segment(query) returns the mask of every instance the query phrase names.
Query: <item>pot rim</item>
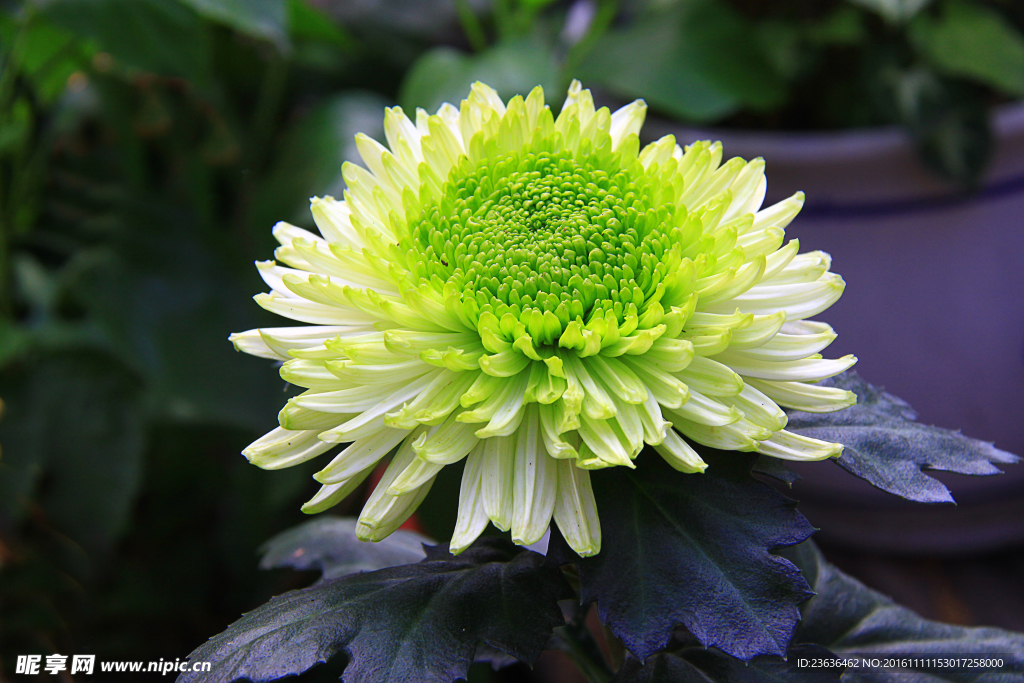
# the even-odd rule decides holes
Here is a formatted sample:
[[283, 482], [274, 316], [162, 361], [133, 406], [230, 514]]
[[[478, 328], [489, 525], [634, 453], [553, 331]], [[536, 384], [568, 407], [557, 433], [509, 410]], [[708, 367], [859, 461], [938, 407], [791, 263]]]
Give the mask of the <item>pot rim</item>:
[[[709, 139], [721, 141], [725, 148], [756, 148], [763, 151], [763, 155], [776, 163], [809, 164], [824, 162], [858, 161], [893, 152], [902, 152], [913, 145], [906, 130], [896, 124], [853, 129], [792, 131], [780, 130], [755, 130], [692, 126], [655, 116], [649, 118], [644, 131], [653, 134], [654, 139], [671, 133], [681, 140], [696, 140]], [[998, 139], [1024, 134], [1024, 100], [999, 105], [993, 108], [991, 119], [994, 135]]]

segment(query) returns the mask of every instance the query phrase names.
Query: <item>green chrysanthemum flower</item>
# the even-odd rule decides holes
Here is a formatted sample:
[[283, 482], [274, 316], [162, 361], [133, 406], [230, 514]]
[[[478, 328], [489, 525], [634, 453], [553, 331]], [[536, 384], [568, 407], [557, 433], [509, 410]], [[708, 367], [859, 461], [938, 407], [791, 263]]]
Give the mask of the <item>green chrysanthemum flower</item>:
[[557, 120], [544, 103], [542, 89], [504, 104], [492, 88], [477, 83], [459, 109], [445, 103], [433, 116], [419, 109], [414, 123], [395, 107], [384, 114], [388, 149], [364, 135], [356, 139], [367, 168], [345, 164], [345, 199], [315, 198], [311, 208], [322, 237], [282, 222], [275, 227], [277, 261], [257, 264], [272, 292], [255, 297], [263, 308], [313, 326], [253, 330], [231, 336], [238, 350], [283, 361], [282, 378], [308, 390], [290, 400], [279, 415], [281, 425], [243, 451], [253, 464], [272, 470], [302, 463], [342, 443], [350, 444], [316, 475], [323, 489], [302, 508], [311, 513], [327, 509], [352, 492], [391, 451], [395, 456], [359, 516], [359, 537], [378, 541], [393, 532], [418, 507], [441, 468], [466, 458], [452, 552], [464, 550], [491, 521], [521, 545], [539, 541], [553, 517], [567, 541], [581, 556], [598, 553], [602, 538], [588, 470], [612, 466], [631, 467], [646, 442], [681, 472], [701, 472], [706, 465], [683, 437], [719, 449], [754, 451], [783, 459], [814, 460], [838, 455], [842, 446], [787, 433], [783, 406], [824, 413], [853, 404], [852, 393], [812, 384], [849, 368], [856, 359], [824, 360], [818, 353], [836, 336], [828, 325], [807, 320], [836, 302], [845, 287], [823, 252], [799, 254], [796, 239], [783, 246], [784, 229], [803, 205], [800, 194], [760, 211], [766, 188], [763, 160], [721, 162], [722, 145], [699, 141], [682, 150], [670, 135], [640, 150], [638, 136], [647, 106], [640, 100], [617, 111], [595, 110], [591, 95], [574, 82]]

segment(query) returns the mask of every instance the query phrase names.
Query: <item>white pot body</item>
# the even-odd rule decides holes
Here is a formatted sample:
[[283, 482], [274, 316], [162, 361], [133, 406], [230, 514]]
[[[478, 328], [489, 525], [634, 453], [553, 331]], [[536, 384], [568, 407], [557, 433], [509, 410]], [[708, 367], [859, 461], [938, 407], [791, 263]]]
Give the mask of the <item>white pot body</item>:
[[[833, 256], [833, 268], [848, 284], [842, 299], [818, 318], [834, 326], [839, 338], [825, 353], [831, 358], [853, 352], [860, 360], [856, 368], [864, 378], [907, 400], [918, 411], [920, 421], [962, 431], [969, 436], [993, 442], [1001, 448], [1024, 456], [1024, 105], [1018, 103], [995, 112], [996, 153], [980, 191], [965, 197], [924, 169], [902, 130], [885, 128], [851, 132], [779, 134], [688, 130], [653, 121], [654, 135], [672, 132], [682, 145], [696, 139], [722, 139], [726, 157], [766, 158], [769, 203], [802, 189], [808, 195], [804, 210], [786, 232], [800, 240], [802, 251], [821, 249]], [[905, 505], [831, 465], [814, 463], [798, 468], [807, 479], [793, 490], [806, 503], [805, 512], [832, 540], [900, 551], [976, 550], [1024, 540], [1024, 466], [1008, 466], [1006, 475], [982, 478], [945, 476], [961, 507]]]

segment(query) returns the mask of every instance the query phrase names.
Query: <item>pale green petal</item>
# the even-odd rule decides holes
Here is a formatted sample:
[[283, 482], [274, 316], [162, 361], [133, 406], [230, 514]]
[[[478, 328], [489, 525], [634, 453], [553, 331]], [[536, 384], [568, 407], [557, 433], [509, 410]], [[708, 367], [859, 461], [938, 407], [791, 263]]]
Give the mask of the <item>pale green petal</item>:
[[694, 356], [694, 346], [691, 341], [684, 339], [663, 338], [655, 341], [648, 352], [643, 357], [644, 362], [653, 362], [655, 366], [667, 373], [674, 373], [685, 369], [690, 363]]
[[257, 294], [254, 299], [261, 307], [273, 313], [295, 320], [314, 324], [358, 326], [363, 328], [380, 320], [376, 317], [359, 310], [311, 302], [299, 297], [287, 296], [275, 292], [268, 294]]
[[362, 385], [336, 391], [308, 391], [289, 400], [295, 405], [311, 410], [330, 413], [360, 413], [373, 407], [379, 403], [382, 395], [388, 395], [401, 391], [405, 386], [404, 382], [380, 386]]
[[325, 485], [321, 487], [317, 494], [301, 507], [302, 512], [309, 514], [316, 514], [324, 511], [339, 503], [353, 493], [371, 473], [376, 466], [372, 466], [347, 480], [335, 484]]
[[242, 453], [251, 463], [263, 469], [272, 470], [281, 469], [305, 462], [329, 450], [334, 444], [323, 442], [316, 438], [319, 430], [293, 431], [278, 427], [248, 446]]
[[552, 457], [557, 459], [576, 458], [579, 454], [571, 441], [564, 438], [558, 428], [556, 409], [555, 405], [539, 405], [538, 410], [545, 450]]
[[674, 373], [676, 377], [683, 381], [691, 389], [714, 397], [734, 396], [740, 393], [744, 386], [743, 380], [739, 375], [726, 365], [704, 357], [695, 357], [692, 361], [684, 370]]
[[487, 526], [489, 520], [482, 493], [482, 477], [484, 470], [483, 441], [468, 457], [464, 468], [460, 492], [457, 521], [450, 543], [450, 552], [456, 555], [462, 552], [470, 546]]
[[440, 465], [452, 464], [464, 458], [477, 444], [479, 440], [475, 433], [478, 428], [474, 425], [458, 421], [458, 413], [454, 413], [435, 431], [421, 436], [413, 443], [413, 447], [420, 458], [428, 462]]
[[648, 392], [644, 384], [629, 368], [616, 358], [606, 357], [595, 355], [586, 362], [587, 367], [592, 369], [597, 381], [610, 390], [614, 396], [629, 404], [638, 404], [646, 400]]
[[801, 284], [819, 281], [828, 271], [831, 264], [830, 256], [823, 252], [817, 251], [794, 255], [784, 266], [779, 267], [777, 271], [764, 278], [763, 284], [768, 285]]
[[566, 374], [581, 386], [583, 390], [582, 410], [584, 415], [593, 420], [602, 420], [614, 416], [616, 411], [615, 404], [603, 383], [589, 372], [586, 365], [576, 356], [570, 352], [564, 352], [559, 355], [563, 360]]
[[843, 449], [842, 445], [819, 440], [795, 434], [784, 430], [776, 431], [769, 439], [760, 441], [758, 445], [758, 451], [766, 455], [787, 460], [819, 460], [840, 456]]
[[284, 429], [296, 431], [307, 430], [317, 430], [322, 432], [335, 427], [353, 418], [351, 414], [324, 413], [300, 407], [290, 400], [278, 414], [278, 422]]
[[403, 440], [410, 433], [406, 430], [398, 430], [385, 428], [352, 443], [338, 454], [325, 468], [314, 475], [314, 479], [323, 484], [335, 484], [346, 480], [373, 465], [385, 456]]
[[664, 412], [671, 420], [682, 419], [700, 423], [709, 426], [724, 426], [736, 422], [742, 418], [744, 414], [735, 408], [726, 405], [713, 398], [691, 389], [689, 400], [681, 406], [677, 408], [664, 407]]
[[561, 460], [556, 463], [557, 475], [557, 483], [556, 498], [553, 515], [563, 537], [572, 549], [583, 557], [595, 555], [601, 551], [601, 531], [596, 502], [591, 485], [589, 472], [576, 467], [572, 460]]
[[746, 327], [732, 331], [728, 345], [730, 349], [747, 349], [759, 347], [773, 339], [788, 319], [784, 310], [769, 315], [754, 316], [750, 325]]
[[408, 145], [416, 160], [423, 161], [420, 152], [420, 143], [421, 133], [413, 122], [406, 116], [401, 107], [385, 108], [384, 128], [389, 147], [394, 150], [401, 139]]
[[351, 211], [345, 202], [335, 200], [332, 196], [312, 197], [310, 208], [315, 222], [325, 240], [357, 248], [365, 246], [351, 223]]
[[438, 424], [457, 408], [459, 399], [465, 389], [473, 382], [475, 373], [457, 373], [443, 371], [411, 401], [403, 404], [399, 410], [385, 415], [385, 423], [388, 427], [409, 429], [419, 424]]
[[766, 267], [765, 272], [762, 278], [762, 282], [773, 282], [776, 277], [791, 264], [796, 257], [799, 249], [799, 240], [794, 239], [785, 244], [782, 248], [766, 257]]
[[410, 383], [400, 390], [385, 396], [375, 405], [349, 420], [320, 435], [321, 439], [335, 443], [349, 442], [369, 435], [385, 427], [385, 414], [417, 395], [433, 382], [437, 373], [444, 372], [439, 370], [433, 373], [429, 373]]
[[[407, 461], [404, 468], [397, 473], [387, 490], [389, 494], [398, 496], [418, 489], [432, 479], [443, 469], [444, 465], [429, 462], [417, 457]], [[415, 441], [424, 436], [428, 437], [436, 433], [439, 427], [429, 428], [421, 427], [408, 438], [406, 443], [415, 444]]]
[[254, 329], [243, 332], [230, 334], [229, 339], [237, 350], [252, 355], [273, 360], [288, 360], [289, 356], [283, 354], [269, 346], [264, 340], [258, 329]]
[[770, 362], [748, 356], [744, 351], [730, 349], [714, 357], [716, 360], [725, 364], [744, 377], [766, 380], [785, 381], [818, 381], [841, 373], [850, 368], [857, 360], [852, 354], [835, 360], [815, 358], [791, 361]]
[[644, 432], [643, 419], [641, 415], [641, 406], [628, 403], [616, 398], [617, 414], [609, 422], [621, 442], [626, 448], [630, 458], [634, 458], [641, 452], [644, 442]]
[[290, 224], [281, 220], [272, 228], [272, 233], [276, 240], [283, 246], [287, 246], [296, 239], [300, 239], [316, 243], [324, 243], [325, 241], [320, 237], [306, 230]]
[[364, 506], [358, 519], [356, 533], [361, 540], [378, 541], [385, 538], [398, 528], [414, 512], [433, 484], [433, 477], [416, 489], [398, 496], [391, 495], [388, 490], [395, 478], [409, 466], [417, 457], [411, 446], [412, 434], [402, 445]]
[[280, 375], [285, 381], [300, 387], [322, 391], [347, 389], [356, 386], [353, 382], [340, 378], [328, 370], [323, 362], [298, 359], [285, 362], [281, 368]]
[[[780, 228], [767, 228], [761, 231], [742, 234], [737, 239], [737, 245], [743, 248], [745, 254], [752, 256], [763, 255], [767, 256], [776, 252], [783, 243], [785, 234]], [[767, 268], [767, 257], [766, 259], [766, 270]]]
[[481, 439], [489, 436], [508, 436], [507, 432], [499, 435], [498, 431], [507, 430], [512, 423], [518, 424], [525, 404], [524, 396], [530, 372], [527, 370], [514, 377], [500, 381], [497, 390], [473, 408], [460, 413], [458, 420], [462, 422], [473, 423], [488, 422], [486, 429], [481, 429], [482, 434], [477, 434]]
[[516, 436], [490, 438], [481, 442], [483, 449], [483, 472], [481, 476], [481, 491], [485, 509], [487, 514], [496, 527], [503, 531], [509, 530], [513, 522], [514, 498], [514, 487], [516, 448]]
[[[701, 444], [722, 450], [753, 451], [757, 450], [758, 441], [753, 437], [762, 435], [750, 430], [743, 420], [724, 426], [710, 426], [679, 418], [673, 420], [673, 425], [676, 430], [687, 437]], [[771, 431], [765, 430], [770, 435]]]
[[655, 445], [655, 450], [676, 470], [687, 473], [702, 473], [708, 466], [690, 445], [674, 430], [669, 430], [662, 443]]
[[556, 465], [557, 461], [544, 452], [540, 432], [540, 425], [535, 406], [530, 406], [525, 420], [516, 437], [513, 516], [512, 533], [513, 541], [521, 545], [529, 545], [540, 540], [548, 527], [554, 510], [558, 475]]
[[770, 227], [786, 228], [803, 207], [805, 196], [803, 192], [797, 192], [790, 197], [771, 206], [759, 211], [755, 214], [755, 220], [752, 229], [757, 230]]
[[828, 346], [837, 336], [830, 326], [823, 323], [800, 320], [786, 323], [780, 332], [766, 343], [756, 348], [743, 351], [746, 357], [768, 361], [789, 361], [803, 359], [818, 353]]
[[719, 306], [710, 306], [708, 310], [713, 311], [737, 307], [744, 311], [759, 315], [769, 315], [780, 310], [785, 312], [788, 320], [798, 320], [811, 317], [825, 310], [838, 300], [845, 288], [845, 283], [840, 276], [830, 273], [823, 275], [818, 281], [796, 284], [764, 284], [754, 287]]
[[786, 414], [772, 399], [751, 385], [752, 380], [748, 380], [743, 389], [738, 395], [718, 398], [721, 402], [733, 406], [742, 412], [746, 420], [756, 425], [772, 431], [776, 431], [784, 428], [789, 420]]
[[300, 277], [304, 279], [309, 277], [310, 273], [292, 268], [288, 268], [280, 266], [274, 261], [257, 261], [255, 264], [260, 275], [263, 280], [274, 292], [283, 297], [295, 298], [302, 296], [294, 292], [287, 286], [283, 279], [285, 275], [291, 275]]
[[618, 148], [622, 141], [630, 135], [638, 135], [643, 124], [647, 109], [646, 103], [642, 100], [636, 100], [631, 103], [620, 108], [611, 115], [610, 133], [614, 149]]
[[[670, 134], [664, 136], [656, 141], [649, 144], [640, 151], [639, 158], [641, 164], [647, 169], [658, 166], [664, 165], [668, 160], [672, 158], [677, 148], [675, 136]], [[613, 131], [615, 126], [615, 119], [613, 115]], [[619, 138], [624, 139], [625, 135]], [[615, 136], [613, 132], [613, 141]]]
[[671, 426], [670, 422], [664, 420], [661, 408], [653, 394], [649, 391], [647, 400], [637, 407], [644, 434], [644, 442], [651, 445], [658, 445], [665, 439], [667, 430]]
[[487, 438], [505, 436], [509, 436], [514, 433], [521, 423], [524, 417], [526, 408], [524, 394], [526, 385], [527, 373], [521, 373], [517, 381], [508, 380], [508, 389], [502, 402], [497, 408], [485, 427], [478, 429], [475, 433], [478, 438]]
[[610, 420], [594, 420], [583, 414], [578, 432], [582, 440], [594, 455], [603, 461], [611, 465], [621, 465], [633, 468], [630, 450], [621, 440], [613, 428]]
[[763, 201], [766, 193], [767, 183], [765, 176], [765, 161], [761, 158], [757, 158], [747, 163], [734, 180], [729, 189], [731, 197], [730, 205], [721, 220], [728, 221], [738, 216], [757, 212]]
[[334, 361], [329, 361], [325, 363], [328, 370], [338, 377], [361, 385], [377, 383], [391, 383], [416, 379], [425, 375], [432, 377], [440, 371], [434, 367], [417, 359], [405, 360], [401, 359], [397, 362], [378, 364], [366, 364], [348, 360]]
[[327, 341], [331, 339], [366, 333], [372, 331], [372, 327], [368, 325], [363, 327], [341, 326], [307, 326], [284, 328], [261, 328], [258, 332], [267, 346], [282, 356], [287, 356], [293, 351], [321, 346]]
[[781, 406], [807, 412], [818, 413], [833, 412], [856, 404], [856, 395], [849, 391], [831, 387], [826, 387], [790, 381], [764, 381], [751, 378], [747, 378], [746, 383], [758, 389]]

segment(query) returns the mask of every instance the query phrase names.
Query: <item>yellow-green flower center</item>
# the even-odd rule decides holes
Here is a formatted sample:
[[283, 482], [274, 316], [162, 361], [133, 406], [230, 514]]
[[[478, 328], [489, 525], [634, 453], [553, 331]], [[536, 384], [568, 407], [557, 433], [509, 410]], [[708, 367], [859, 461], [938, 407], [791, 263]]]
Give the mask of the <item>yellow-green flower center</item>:
[[[570, 151], [516, 152], [484, 163], [472, 170], [455, 168], [444, 188], [444, 197], [411, 225], [409, 247], [423, 254], [415, 273], [423, 279], [453, 284], [473, 317], [487, 311], [501, 318], [508, 314], [529, 327], [545, 330], [534, 340], [545, 345], [555, 341], [571, 320], [588, 321], [595, 312], [611, 311], [619, 322], [639, 314], [667, 272], [666, 252], [680, 247], [669, 238], [676, 212], [672, 203], [654, 206], [649, 178], [639, 163], [625, 170], [595, 156], [579, 158]], [[539, 314], [545, 324], [529, 324]]]

